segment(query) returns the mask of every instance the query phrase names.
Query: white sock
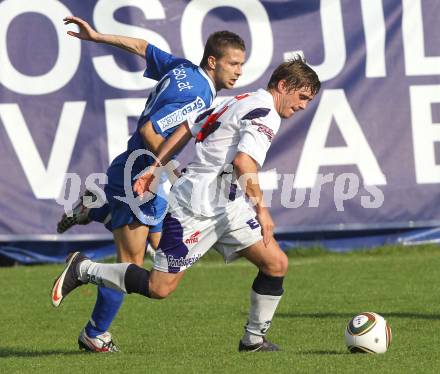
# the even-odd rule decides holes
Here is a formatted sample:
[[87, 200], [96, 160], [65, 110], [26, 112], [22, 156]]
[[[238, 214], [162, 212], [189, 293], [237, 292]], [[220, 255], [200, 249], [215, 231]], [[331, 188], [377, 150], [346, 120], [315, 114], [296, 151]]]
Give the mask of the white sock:
[[270, 327], [273, 316], [280, 300], [282, 296], [263, 295], [256, 293], [253, 289], [250, 294], [251, 303], [249, 313], [248, 321], [245, 327], [245, 333], [242, 339], [243, 344], [250, 345], [260, 343]]
[[90, 282], [96, 285], [107, 287], [126, 293], [125, 282], [125, 273], [130, 263], [107, 264], [97, 263], [90, 260], [80, 262], [78, 271], [80, 280], [86, 283]]

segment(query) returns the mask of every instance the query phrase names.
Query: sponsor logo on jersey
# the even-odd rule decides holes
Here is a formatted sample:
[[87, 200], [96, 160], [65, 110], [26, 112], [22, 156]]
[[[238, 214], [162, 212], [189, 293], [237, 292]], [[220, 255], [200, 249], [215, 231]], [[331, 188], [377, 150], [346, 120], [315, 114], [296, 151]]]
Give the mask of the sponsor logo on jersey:
[[190, 266], [196, 262], [201, 258], [201, 254], [196, 254], [198, 255], [187, 258], [175, 258], [171, 255], [168, 255], [167, 258], [168, 266], [171, 267], [179, 267]]
[[172, 70], [173, 74], [174, 75], [176, 80], [181, 80], [186, 78], [187, 76], [184, 64], [181, 64], [177, 66]]
[[196, 231], [187, 239], [185, 241], [186, 244], [193, 244], [198, 243], [199, 238], [197, 237], [199, 236], [201, 232], [200, 231]]
[[255, 121], [251, 121], [252, 125], [257, 126], [257, 130], [263, 134], [268, 138], [269, 142], [271, 142], [274, 136], [274, 134], [273, 130], [266, 126]]
[[179, 88], [179, 92], [183, 91], [185, 89], [189, 89], [193, 88], [188, 81], [183, 81], [187, 76], [184, 64], [180, 64], [180, 65], [173, 69], [172, 71], [174, 75], [174, 77], [177, 83], [177, 87]]
[[184, 121], [191, 112], [197, 111], [205, 107], [205, 104], [202, 98], [197, 97], [194, 101], [175, 111], [169, 114], [157, 121], [157, 122], [163, 132], [178, 125]]

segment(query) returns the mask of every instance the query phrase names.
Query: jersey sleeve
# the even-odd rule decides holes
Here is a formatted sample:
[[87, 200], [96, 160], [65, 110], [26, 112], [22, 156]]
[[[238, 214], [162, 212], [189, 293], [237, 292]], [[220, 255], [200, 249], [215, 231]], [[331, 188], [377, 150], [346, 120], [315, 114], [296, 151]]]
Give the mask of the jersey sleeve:
[[272, 115], [267, 117], [263, 117], [250, 119], [242, 119], [240, 122], [240, 140], [237, 149], [240, 152], [244, 152], [254, 159], [258, 164], [260, 168], [263, 166], [267, 152], [271, 144], [272, 140], [279, 128], [279, 121], [273, 118], [271, 119]]
[[175, 56], [160, 49], [152, 44], [148, 44], [146, 51], [146, 63], [147, 67], [144, 73], [144, 77], [153, 79], [158, 81], [169, 71], [180, 64], [185, 63], [191, 63], [187, 59], [175, 57]]

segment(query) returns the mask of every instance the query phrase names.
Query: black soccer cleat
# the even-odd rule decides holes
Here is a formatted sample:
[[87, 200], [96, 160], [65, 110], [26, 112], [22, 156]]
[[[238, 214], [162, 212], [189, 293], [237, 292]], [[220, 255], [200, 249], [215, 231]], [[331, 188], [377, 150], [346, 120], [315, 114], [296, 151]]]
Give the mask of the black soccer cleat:
[[68, 230], [75, 225], [86, 225], [92, 221], [88, 216], [90, 209], [84, 205], [84, 197], [91, 197], [93, 204], [98, 200], [97, 196], [90, 192], [91, 191], [86, 190], [82, 196], [76, 201], [71, 211], [63, 214], [60, 220], [57, 224], [57, 232], [61, 234]]
[[251, 345], [247, 345], [243, 344], [241, 340], [240, 341], [238, 349], [239, 352], [264, 352], [275, 351], [279, 351], [281, 350], [279, 346], [269, 341], [264, 337], [263, 336], [263, 341], [260, 343], [255, 344]]
[[69, 255], [66, 260], [67, 263], [65, 268], [61, 274], [55, 280], [51, 295], [51, 300], [54, 307], [58, 307], [66, 296], [72, 291], [85, 283], [79, 280], [78, 268], [78, 264], [83, 261], [89, 259], [79, 253], [81, 252], [76, 252]]

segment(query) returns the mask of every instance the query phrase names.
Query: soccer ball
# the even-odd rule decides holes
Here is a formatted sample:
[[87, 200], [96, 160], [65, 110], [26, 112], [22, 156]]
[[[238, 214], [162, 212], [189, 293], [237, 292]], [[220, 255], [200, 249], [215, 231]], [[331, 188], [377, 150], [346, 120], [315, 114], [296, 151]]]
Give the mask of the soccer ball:
[[372, 312], [365, 312], [357, 315], [350, 320], [345, 331], [345, 340], [348, 350], [352, 353], [385, 353], [390, 345], [392, 338], [391, 330], [386, 320], [381, 316]]

